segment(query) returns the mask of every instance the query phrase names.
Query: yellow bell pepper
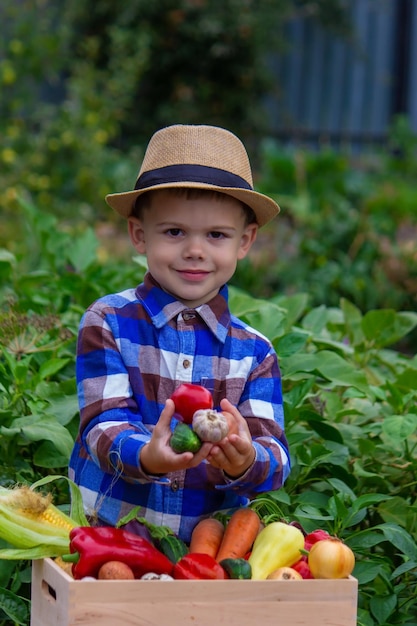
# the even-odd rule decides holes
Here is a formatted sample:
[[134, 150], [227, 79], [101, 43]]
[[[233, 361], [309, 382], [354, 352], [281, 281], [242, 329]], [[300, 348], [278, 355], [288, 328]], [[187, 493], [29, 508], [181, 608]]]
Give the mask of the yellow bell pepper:
[[297, 527], [281, 522], [272, 522], [265, 527], [258, 535], [254, 543], [250, 557], [248, 559], [252, 569], [252, 579], [260, 580], [264, 580], [275, 570], [281, 567], [290, 567], [298, 561], [301, 557], [304, 546], [304, 538], [303, 534]]

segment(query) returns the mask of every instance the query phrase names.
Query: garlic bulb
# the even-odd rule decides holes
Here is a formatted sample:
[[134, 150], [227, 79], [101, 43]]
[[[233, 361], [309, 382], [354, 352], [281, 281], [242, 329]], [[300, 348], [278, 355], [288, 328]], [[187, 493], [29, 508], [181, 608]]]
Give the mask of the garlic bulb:
[[192, 427], [194, 431], [202, 441], [216, 443], [225, 437], [229, 431], [228, 423], [224, 415], [221, 413], [211, 409], [202, 409], [195, 412], [193, 416]]
[[142, 575], [141, 580], [154, 580], [169, 581], [173, 581], [174, 579], [173, 577], [167, 574], [157, 574], [153, 572], [149, 572]]

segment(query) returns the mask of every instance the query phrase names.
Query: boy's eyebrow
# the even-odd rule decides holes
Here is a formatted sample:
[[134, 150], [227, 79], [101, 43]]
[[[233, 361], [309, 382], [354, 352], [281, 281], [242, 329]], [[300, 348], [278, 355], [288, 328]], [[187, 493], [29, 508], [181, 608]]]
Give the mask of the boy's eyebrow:
[[[165, 221], [157, 223], [157, 226], [162, 227], [168, 227], [183, 228], [189, 226], [189, 224], [172, 220], [168, 220], [170, 221], [165, 220]], [[234, 231], [238, 229], [235, 226], [231, 225], [218, 224], [218, 225], [214, 224], [203, 228], [210, 231], [219, 231], [223, 230]]]

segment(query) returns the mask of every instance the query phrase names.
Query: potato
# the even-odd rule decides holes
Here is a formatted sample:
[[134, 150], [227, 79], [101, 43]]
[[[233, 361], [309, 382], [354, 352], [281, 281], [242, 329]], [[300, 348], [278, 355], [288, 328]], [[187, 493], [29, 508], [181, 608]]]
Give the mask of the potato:
[[128, 565], [123, 562], [117, 561], [110, 561], [103, 564], [99, 569], [97, 578], [100, 580], [132, 580], [135, 578], [134, 574], [132, 570]]

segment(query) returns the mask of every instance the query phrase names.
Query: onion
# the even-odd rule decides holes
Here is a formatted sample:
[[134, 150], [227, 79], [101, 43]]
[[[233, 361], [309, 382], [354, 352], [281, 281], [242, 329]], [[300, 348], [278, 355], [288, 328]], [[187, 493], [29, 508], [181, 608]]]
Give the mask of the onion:
[[272, 572], [267, 576], [267, 580], [302, 580], [301, 574], [292, 568], [284, 566], [277, 569]]
[[332, 538], [319, 541], [312, 546], [308, 556], [308, 564], [314, 578], [323, 579], [336, 579], [347, 578], [353, 570], [355, 565], [355, 556], [351, 549], [340, 540], [336, 538]]

